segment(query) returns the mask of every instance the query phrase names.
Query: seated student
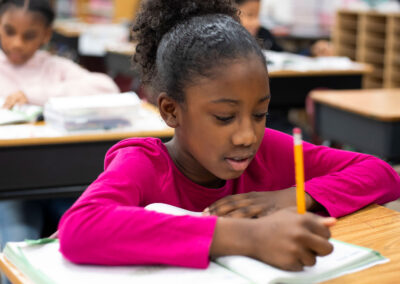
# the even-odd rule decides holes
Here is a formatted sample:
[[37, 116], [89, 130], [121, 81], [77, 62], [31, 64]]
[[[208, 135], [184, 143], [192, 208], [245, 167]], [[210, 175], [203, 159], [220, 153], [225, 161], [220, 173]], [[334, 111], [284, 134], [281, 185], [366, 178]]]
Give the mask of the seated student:
[[[158, 106], [164, 121], [176, 130], [173, 139], [165, 144], [154, 138], [131, 138], [118, 143], [109, 150], [105, 159], [105, 170], [89, 187], [61, 219], [59, 226], [60, 250], [72, 262], [108, 265], [162, 264], [202, 268], [207, 267], [211, 257], [226, 255], [246, 255], [284, 269], [301, 270], [304, 266], [315, 264], [316, 256], [329, 254], [333, 249], [329, 242], [329, 227], [336, 221], [332, 218], [323, 218], [313, 213], [297, 214], [291, 207], [296, 204], [293, 146], [293, 137], [264, 127], [271, 97], [265, 58], [256, 40], [239, 22], [237, 11], [228, 0], [147, 0], [142, 6], [133, 28], [138, 42], [135, 57], [142, 73], [142, 79], [158, 93]], [[387, 163], [372, 156], [304, 143], [306, 203], [308, 211], [324, 213], [336, 217], [346, 215], [372, 203], [382, 204], [400, 197], [400, 178]], [[194, 211], [204, 211], [204, 217], [177, 216], [146, 210], [144, 206], [158, 201]]]
[[[273, 34], [267, 29], [261, 26], [259, 18], [260, 4], [261, 0], [234, 0], [234, 2], [237, 6], [240, 11], [240, 19], [243, 26], [248, 30], [250, 34], [261, 40], [262, 46], [263, 49], [275, 51], [283, 51], [283, 49], [277, 42]], [[311, 46], [309, 51], [310, 55], [315, 56], [330, 56], [334, 55], [333, 46], [328, 42], [324, 40], [319, 40]]]
[[[105, 93], [116, 93], [120, 91], [115, 83], [106, 74], [91, 73], [68, 59], [52, 55], [38, 49], [50, 40], [52, 33], [52, 25], [54, 14], [47, 0], [2, 0], [0, 4], [0, 39], [1, 43], [0, 60], [0, 97], [6, 99], [3, 107], [10, 108], [17, 104], [30, 104], [43, 105], [50, 97], [59, 96], [72, 96]], [[25, 8], [25, 2], [30, 4]]]
[[[52, 96], [67, 96], [86, 95], [104, 93], [119, 93], [118, 87], [107, 75], [90, 73], [76, 64], [64, 58], [53, 56], [46, 52], [37, 50], [43, 45], [47, 43], [51, 37], [54, 14], [48, 1], [44, 0], [1, 0], [0, 5], [0, 40], [2, 49], [0, 53], [0, 97], [5, 99], [4, 108], [11, 108], [17, 104], [22, 104], [26, 103], [42, 105]], [[45, 215], [57, 224], [58, 218], [74, 201], [70, 199], [54, 199], [49, 201], [41, 200], [24, 201], [18, 200], [0, 201], [0, 249], [9, 241], [20, 241], [26, 238], [39, 238], [43, 227], [43, 222]], [[3, 278], [3, 284], [7, 281]]]

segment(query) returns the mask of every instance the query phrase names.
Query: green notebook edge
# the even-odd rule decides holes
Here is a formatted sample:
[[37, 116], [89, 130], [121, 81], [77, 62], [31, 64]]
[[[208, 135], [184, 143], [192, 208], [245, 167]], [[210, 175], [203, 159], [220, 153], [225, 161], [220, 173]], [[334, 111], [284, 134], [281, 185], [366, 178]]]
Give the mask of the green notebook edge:
[[[30, 264], [22, 250], [20, 246], [13, 246], [9, 243], [7, 243], [3, 251], [4, 256], [15, 266], [29, 279], [36, 284], [53, 284], [57, 282], [50, 278], [44, 273], [40, 270], [35, 268]], [[43, 245], [53, 242], [57, 242], [58, 244], [58, 239], [43, 238], [36, 240], [25, 240], [25, 244], [28, 246], [32, 246]]]

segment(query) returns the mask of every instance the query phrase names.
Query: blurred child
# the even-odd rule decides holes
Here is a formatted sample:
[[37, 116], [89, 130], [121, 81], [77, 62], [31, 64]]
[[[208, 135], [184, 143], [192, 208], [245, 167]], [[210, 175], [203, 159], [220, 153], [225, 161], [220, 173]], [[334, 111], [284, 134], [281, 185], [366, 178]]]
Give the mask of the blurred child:
[[[234, 0], [235, 3], [240, 11], [240, 19], [243, 26], [248, 30], [250, 34], [261, 40], [263, 49], [277, 51], [283, 51], [283, 49], [277, 42], [275, 37], [270, 31], [265, 28], [261, 26], [259, 16], [260, 8], [260, 4], [261, 0]], [[319, 40], [313, 44], [310, 48], [310, 54], [313, 56], [330, 56], [334, 55], [333, 46], [327, 41], [323, 40]]]
[[[211, 257], [226, 255], [246, 255], [284, 269], [297, 270], [315, 263], [316, 256], [329, 254], [332, 250], [329, 227], [336, 221], [332, 218], [324, 218], [311, 213], [297, 214], [291, 207], [296, 205], [293, 148], [293, 140], [291, 136], [265, 128], [266, 116], [271, 97], [265, 58], [256, 40], [239, 22], [237, 11], [230, 0], [149, 0], [144, 2], [134, 25], [137, 41], [135, 60], [141, 70], [143, 80], [158, 93], [158, 107], [165, 122], [176, 130], [173, 139], [165, 144], [154, 138], [133, 138], [122, 141], [109, 150], [105, 159], [105, 170], [88, 188], [62, 218], [59, 225], [61, 251], [66, 258], [74, 262], [109, 265], [162, 264], [206, 268]], [[384, 203], [400, 197], [400, 178], [387, 163], [371, 156], [304, 143], [307, 209], [311, 212], [321, 212], [336, 217], [351, 213], [371, 203]], [[142, 207], [155, 202], [162, 202], [194, 211], [204, 211], [204, 216], [175, 216], [147, 210]]]
[[[1, 107], [11, 108], [17, 104], [32, 104], [43, 105], [51, 96], [72, 96], [105, 93], [115, 93], [119, 92], [118, 88], [110, 78], [103, 74], [95, 74], [87, 71], [69, 60], [56, 56], [51, 55], [45, 51], [40, 51], [39, 48], [50, 40], [52, 32], [52, 25], [54, 14], [49, 2], [45, 0], [0, 0], [0, 41], [2, 50], [0, 50], [0, 97], [6, 101]], [[72, 203], [72, 199], [53, 199], [48, 201], [42, 200], [23, 201], [19, 200], [0, 201], [0, 248], [8, 241], [20, 241], [26, 238], [39, 238], [43, 229], [45, 216], [49, 216], [56, 224], [61, 215]], [[6, 283], [5, 277], [2, 283]]]
[[0, 59], [0, 98], [5, 98], [4, 108], [11, 108], [16, 104], [32, 104], [43, 105], [50, 97], [59, 96], [72, 96], [105, 93], [115, 93], [119, 92], [118, 88], [111, 78], [104, 74], [96, 73], [91, 73], [73, 62], [67, 59], [52, 55], [38, 49], [50, 40], [52, 33], [52, 25], [54, 14], [48, 1], [44, 0], [1, 0], [0, 5], [0, 40], [1, 44]]

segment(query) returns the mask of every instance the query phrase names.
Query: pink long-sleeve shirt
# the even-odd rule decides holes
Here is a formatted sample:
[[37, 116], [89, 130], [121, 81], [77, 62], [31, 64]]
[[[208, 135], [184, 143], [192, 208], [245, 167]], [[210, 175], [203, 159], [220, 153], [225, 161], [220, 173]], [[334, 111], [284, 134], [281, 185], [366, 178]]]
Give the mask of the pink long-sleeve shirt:
[[8, 60], [3, 51], [0, 50], [0, 98], [5, 98], [16, 92], [21, 91], [25, 94], [30, 104], [43, 105], [50, 97], [105, 94], [118, 93], [119, 89], [112, 79], [105, 74], [89, 72], [70, 60], [57, 56], [52, 55], [45, 51], [37, 51], [25, 64], [18, 66], [11, 64]]
[[[262, 144], [250, 165], [239, 178], [227, 181], [222, 188], [207, 188], [194, 183], [183, 175], [175, 165], [161, 141], [154, 138], [134, 138], [125, 140], [112, 147], [108, 152], [105, 159], [105, 170], [89, 187], [61, 219], [59, 229], [61, 251], [65, 257], [74, 262], [113, 265], [136, 264], [164, 264], [203, 268], [209, 264], [209, 251], [217, 217], [174, 216], [142, 209], [148, 204], [160, 202], [169, 204], [194, 211], [201, 211], [224, 196], [255, 191], [271, 191], [289, 188], [295, 184], [292, 137], [277, 131], [266, 129]], [[371, 203], [382, 204], [400, 197], [400, 178], [388, 164], [372, 156], [304, 143], [304, 152], [306, 191], [327, 209], [330, 215], [337, 217], [353, 212]]]

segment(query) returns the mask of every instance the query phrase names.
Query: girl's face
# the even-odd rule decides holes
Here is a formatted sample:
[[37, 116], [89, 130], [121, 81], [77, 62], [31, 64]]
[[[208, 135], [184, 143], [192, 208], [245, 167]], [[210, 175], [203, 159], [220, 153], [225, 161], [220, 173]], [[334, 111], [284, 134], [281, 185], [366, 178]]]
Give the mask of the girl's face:
[[185, 89], [185, 103], [177, 105], [177, 125], [174, 139], [167, 146], [173, 159], [180, 170], [189, 178], [199, 184], [210, 187], [219, 187], [226, 180], [239, 177], [249, 165], [257, 151], [263, 138], [266, 121], [266, 115], [270, 99], [268, 77], [266, 69], [261, 60], [253, 54], [252, 56], [226, 64], [216, 71], [216, 77], [199, 79], [198, 83]]
[[259, 13], [260, 9], [260, 1], [252, 0], [254, 1], [247, 1], [238, 7], [241, 13], [240, 14], [240, 19], [242, 24], [248, 31], [248, 32], [254, 36], [256, 36], [258, 31], [260, 27]]
[[41, 46], [49, 41], [51, 36], [51, 28], [46, 25], [44, 20], [40, 16], [35, 13], [27, 11], [21, 8], [11, 8], [4, 12], [0, 19], [0, 39], [2, 48], [8, 59], [13, 65], [21, 65], [27, 62]]

